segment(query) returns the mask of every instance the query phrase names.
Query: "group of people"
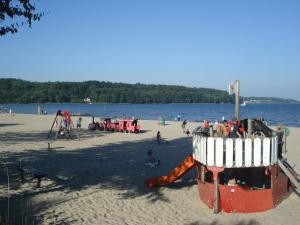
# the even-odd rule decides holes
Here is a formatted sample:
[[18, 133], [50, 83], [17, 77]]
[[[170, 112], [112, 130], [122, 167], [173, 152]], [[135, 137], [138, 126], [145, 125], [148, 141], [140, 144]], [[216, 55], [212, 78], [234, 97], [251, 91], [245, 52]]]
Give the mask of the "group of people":
[[68, 139], [70, 136], [70, 132], [72, 124], [71, 123], [71, 119], [70, 115], [67, 111], [61, 112], [63, 111], [58, 110], [56, 114], [56, 118], [55, 123], [58, 130], [56, 134], [55, 139], [56, 139], [61, 136], [66, 136]]
[[245, 130], [240, 121], [234, 119], [228, 122], [227, 120], [223, 120], [222, 123], [217, 122], [214, 124], [213, 129], [214, 136], [222, 137], [239, 138], [244, 137], [245, 135]]
[[[71, 116], [69, 112], [67, 111], [62, 112], [61, 110], [58, 110], [56, 114], [55, 124], [58, 129], [58, 130], [55, 137], [56, 140], [59, 137], [64, 136], [68, 138], [70, 138], [70, 132], [73, 127], [74, 129], [74, 125], [71, 119]], [[80, 117], [79, 117], [76, 125], [77, 131], [80, 131], [81, 127], [82, 118]]]
[[234, 119], [230, 121], [229, 121], [225, 119], [221, 122], [216, 121], [214, 124], [211, 124], [206, 120], [203, 121], [203, 126], [201, 126], [200, 132], [205, 136], [221, 137], [240, 138], [245, 137], [245, 129], [240, 121]]

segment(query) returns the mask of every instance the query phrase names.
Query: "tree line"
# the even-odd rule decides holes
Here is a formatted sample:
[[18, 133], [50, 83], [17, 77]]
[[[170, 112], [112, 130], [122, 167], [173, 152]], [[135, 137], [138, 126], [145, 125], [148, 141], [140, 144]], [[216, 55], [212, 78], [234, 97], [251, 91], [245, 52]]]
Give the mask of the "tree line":
[[91, 98], [92, 102], [105, 103], [231, 103], [234, 101], [233, 97], [228, 95], [226, 91], [204, 88], [191, 88], [182, 86], [170, 85], [148, 85], [139, 83], [135, 84], [117, 83], [98, 81], [72, 82], [31, 82], [18, 79], [2, 78], [0, 81], [0, 103], [82, 103], [84, 98], [88, 97]]

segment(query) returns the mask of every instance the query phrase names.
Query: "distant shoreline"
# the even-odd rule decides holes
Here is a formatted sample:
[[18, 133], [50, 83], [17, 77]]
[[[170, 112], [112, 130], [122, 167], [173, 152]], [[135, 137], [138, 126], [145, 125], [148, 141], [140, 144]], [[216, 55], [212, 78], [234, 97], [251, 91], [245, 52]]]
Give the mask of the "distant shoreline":
[[[213, 88], [193, 87], [188, 87], [177, 85], [165, 85], [143, 84], [138, 83], [134, 84], [99, 81], [67, 82], [34, 82], [10, 78], [0, 78], [0, 84], [1, 88], [0, 97], [0, 104], [9, 103], [61, 103], [73, 103], [124, 104], [199, 104], [217, 104], [234, 103], [234, 95], [230, 95], [226, 90], [218, 90]], [[240, 102], [253, 103], [300, 103], [299, 101], [292, 99], [286, 99], [274, 97], [270, 97], [240, 96]]]
[[[51, 105], [58, 104], [65, 104], [80, 105], [172, 105], [179, 104], [186, 105], [193, 104], [191, 105], [202, 104], [207, 104], [218, 105], [223, 104], [232, 105], [235, 103], [227, 103], [229, 102], [221, 103], [179, 103], [181, 102], [177, 103], [120, 103], [100, 102], [96, 102], [91, 104], [81, 103], [62, 102], [62, 103], [51, 102], [37, 103], [39, 102], [33, 103], [28, 103], [13, 102], [9, 103], [0, 103], [0, 106], [7, 105], [11, 105], [15, 104], [22, 105], [20, 104], [29, 105], [38, 105], [47, 104]], [[260, 103], [247, 103], [247, 105], [262, 105], [277, 104], [281, 104], [296, 105], [300, 104], [300, 102], [262, 102]]]

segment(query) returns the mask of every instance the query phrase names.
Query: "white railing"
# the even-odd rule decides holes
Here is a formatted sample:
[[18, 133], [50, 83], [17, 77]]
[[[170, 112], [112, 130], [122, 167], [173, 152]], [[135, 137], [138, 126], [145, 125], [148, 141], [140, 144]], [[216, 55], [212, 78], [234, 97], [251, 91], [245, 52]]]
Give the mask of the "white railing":
[[272, 165], [277, 164], [278, 146], [278, 141], [277, 136], [273, 137], [259, 138], [228, 138], [210, 137], [206, 137], [199, 135], [194, 135], [193, 144], [193, 159], [203, 164], [208, 166], [225, 167], [229, 168], [234, 167], [259, 167]]

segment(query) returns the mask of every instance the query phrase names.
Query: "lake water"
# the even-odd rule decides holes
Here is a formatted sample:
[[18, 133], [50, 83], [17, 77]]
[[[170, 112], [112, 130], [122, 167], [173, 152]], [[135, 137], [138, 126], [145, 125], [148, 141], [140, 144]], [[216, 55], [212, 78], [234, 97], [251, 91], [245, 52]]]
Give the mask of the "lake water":
[[[158, 119], [158, 117], [163, 117], [167, 120], [173, 120], [178, 114], [181, 115], [181, 120], [186, 119], [189, 121], [201, 121], [205, 119], [212, 121], [221, 120], [223, 116], [227, 119], [232, 119], [234, 115], [234, 104], [90, 104], [40, 104], [43, 109], [47, 111], [48, 114], [53, 114], [58, 110], [67, 110], [73, 113], [88, 113], [97, 117], [99, 116], [104, 117], [120, 117], [124, 115], [128, 117], [134, 117], [142, 119]], [[270, 125], [275, 125], [282, 124], [288, 126], [300, 127], [300, 104], [249, 104], [245, 107], [241, 107], [241, 118], [259, 118], [264, 117]], [[12, 109], [14, 113], [22, 113], [33, 114], [37, 112], [37, 104], [2, 104], [2, 106], [8, 109]]]

